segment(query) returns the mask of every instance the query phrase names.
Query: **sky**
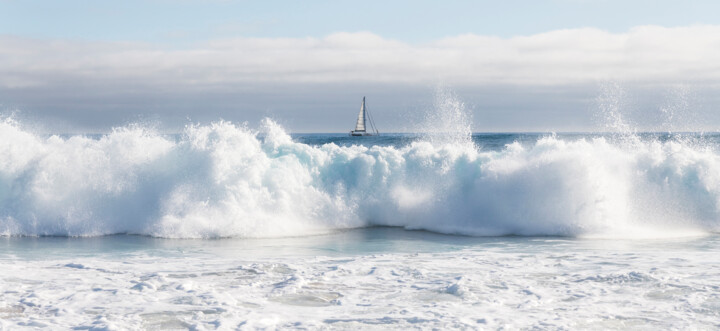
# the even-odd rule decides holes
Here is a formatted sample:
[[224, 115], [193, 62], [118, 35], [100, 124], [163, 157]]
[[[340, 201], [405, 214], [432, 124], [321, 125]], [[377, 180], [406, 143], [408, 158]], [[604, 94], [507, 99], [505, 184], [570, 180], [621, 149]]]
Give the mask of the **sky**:
[[612, 107], [619, 108], [627, 122], [642, 130], [719, 130], [720, 46], [720, 1], [573, 0], [533, 1], [242, 1], [227, 0], [71, 1], [0, 0], [0, 113], [15, 116], [54, 132], [104, 132], [113, 127], [138, 122], [154, 124], [166, 131], [177, 131], [190, 122], [204, 123], [221, 119], [253, 124], [269, 116], [293, 132], [346, 132], [351, 129], [363, 95], [380, 129], [386, 132], [416, 131], [437, 104], [438, 90], [447, 90], [465, 105], [474, 131], [583, 131], [608, 129], [604, 114]]

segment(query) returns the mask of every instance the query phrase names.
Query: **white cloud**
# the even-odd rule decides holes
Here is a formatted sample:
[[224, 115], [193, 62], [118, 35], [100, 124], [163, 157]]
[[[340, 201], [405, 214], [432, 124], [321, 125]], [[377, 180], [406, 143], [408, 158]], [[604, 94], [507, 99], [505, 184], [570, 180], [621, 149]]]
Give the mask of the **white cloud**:
[[[552, 31], [535, 35], [506, 38], [469, 34], [456, 36], [421, 44], [411, 44], [388, 39], [371, 33], [336, 33], [323, 38], [244, 38], [213, 40], [182, 49], [144, 43], [94, 42], [28, 39], [15, 36], [0, 36], [0, 110], [19, 109], [30, 117], [53, 124], [67, 122], [66, 128], [99, 130], [131, 121], [153, 119], [166, 123], [170, 131], [185, 124], [187, 119], [253, 121], [268, 115], [289, 125], [294, 130], [324, 132], [344, 132], [356, 111], [353, 101], [366, 94], [371, 99], [385, 130], [405, 130], [408, 117], [416, 116], [432, 103], [431, 89], [439, 83], [455, 89], [473, 114], [475, 130], [545, 131], [574, 131], [592, 129], [599, 82], [620, 81], [629, 90], [625, 117], [653, 130], [668, 103], [688, 120], [673, 118], [674, 122], [703, 123], [684, 127], [688, 130], [716, 130], [720, 122], [720, 99], [716, 93], [720, 78], [720, 25], [667, 28], [655, 26], [636, 27], [624, 33], [613, 33], [591, 28]], [[681, 85], [688, 96], [664, 95]], [[688, 106], [675, 106], [689, 97]]]
[[590, 28], [563, 30], [505, 39], [471, 34], [451, 37], [424, 44], [409, 44], [383, 38], [371, 33], [336, 33], [323, 38], [244, 38], [210, 41], [188, 49], [172, 49], [150, 44], [37, 40], [8, 36], [0, 38], [0, 86], [9, 89], [81, 82], [89, 84], [130, 84], [147, 88], [210, 88], [275, 82], [286, 83], [333, 83], [378, 82], [394, 84], [431, 84], [439, 80], [451, 84], [467, 86], [484, 86], [496, 84], [547, 86], [591, 83], [601, 80], [619, 80], [649, 84], [682, 82], [686, 83], [717, 84], [720, 80], [720, 26], [698, 26], [667, 28], [655, 26], [642, 26], [617, 34]]

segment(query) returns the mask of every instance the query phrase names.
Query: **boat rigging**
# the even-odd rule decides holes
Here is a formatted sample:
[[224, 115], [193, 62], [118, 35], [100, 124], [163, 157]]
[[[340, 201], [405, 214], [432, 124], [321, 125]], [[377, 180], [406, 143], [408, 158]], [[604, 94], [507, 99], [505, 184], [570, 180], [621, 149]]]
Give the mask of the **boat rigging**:
[[[354, 130], [350, 131], [350, 136], [370, 136], [379, 135], [379, 132], [376, 127], [373, 119], [365, 104], [365, 97], [363, 97], [360, 112], [359, 112], [355, 128]], [[367, 124], [369, 124], [369, 130], [367, 130]]]

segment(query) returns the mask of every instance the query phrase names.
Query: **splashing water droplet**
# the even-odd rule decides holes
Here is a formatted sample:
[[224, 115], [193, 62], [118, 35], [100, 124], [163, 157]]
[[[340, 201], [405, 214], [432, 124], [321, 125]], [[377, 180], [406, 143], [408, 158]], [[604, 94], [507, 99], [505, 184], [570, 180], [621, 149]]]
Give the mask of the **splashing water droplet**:
[[665, 100], [660, 110], [664, 117], [660, 131], [665, 131], [672, 133], [683, 131], [695, 131], [701, 127], [700, 123], [696, 114], [692, 111], [693, 107], [693, 101], [696, 97], [693, 92], [694, 92], [688, 84], [678, 84], [670, 87], [666, 94]]
[[472, 140], [471, 115], [467, 109], [465, 103], [452, 91], [443, 87], [438, 87], [435, 92], [433, 106], [426, 114], [423, 122], [420, 126], [420, 130], [428, 141], [434, 144], [472, 144]]
[[600, 92], [596, 99], [597, 106], [599, 111], [598, 115], [602, 130], [606, 132], [632, 135], [636, 132], [635, 128], [626, 121], [622, 113], [625, 107], [625, 102], [627, 95], [626, 91], [618, 82], [607, 82], [600, 85]]

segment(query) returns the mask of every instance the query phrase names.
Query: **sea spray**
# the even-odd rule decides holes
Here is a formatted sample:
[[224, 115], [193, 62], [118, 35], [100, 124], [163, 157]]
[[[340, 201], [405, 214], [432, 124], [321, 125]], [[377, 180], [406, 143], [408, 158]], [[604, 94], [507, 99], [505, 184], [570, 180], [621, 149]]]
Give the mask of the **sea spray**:
[[625, 114], [628, 108], [627, 101], [627, 90], [618, 82], [611, 81], [600, 84], [599, 92], [595, 100], [597, 109], [595, 116], [601, 132], [611, 133], [618, 137], [626, 137], [624, 138], [634, 137], [637, 132], [636, 127], [627, 121]]
[[471, 136], [472, 134], [472, 113], [468, 111], [464, 102], [458, 97], [456, 93], [444, 86], [440, 86], [435, 89], [433, 103], [431, 108], [427, 109], [422, 121], [417, 125], [416, 130], [423, 136], [423, 140], [430, 142], [436, 145], [445, 143], [456, 144], [472, 144]]

